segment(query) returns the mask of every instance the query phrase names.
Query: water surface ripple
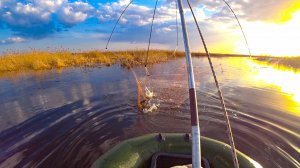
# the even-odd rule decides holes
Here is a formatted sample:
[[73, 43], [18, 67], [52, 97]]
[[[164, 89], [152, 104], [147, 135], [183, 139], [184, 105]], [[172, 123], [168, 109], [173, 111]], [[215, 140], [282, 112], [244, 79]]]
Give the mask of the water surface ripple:
[[[158, 111], [148, 114], [143, 114], [137, 110], [137, 87], [132, 71], [124, 69], [117, 65], [110, 67], [79, 69], [75, 68], [66, 70], [23, 74], [16, 77], [8, 77], [0, 79], [0, 167], [88, 167], [101, 155], [123, 140], [153, 132], [190, 132], [190, 120], [186, 69], [184, 59], [179, 59], [170, 62], [158, 64], [150, 68], [152, 76], [146, 77], [142, 68], [135, 68], [134, 71], [143, 85], [155, 90], [155, 99], [161, 105]], [[300, 90], [290, 83], [300, 81], [300, 74], [289, 70], [275, 69], [271, 66], [261, 65], [248, 58], [213, 58], [216, 70], [232, 122], [234, 137], [237, 148], [257, 161], [264, 167], [281, 168], [300, 168], [300, 99]], [[228, 143], [223, 114], [206, 58], [197, 58], [194, 60], [195, 66], [195, 75], [199, 101], [201, 134]]]

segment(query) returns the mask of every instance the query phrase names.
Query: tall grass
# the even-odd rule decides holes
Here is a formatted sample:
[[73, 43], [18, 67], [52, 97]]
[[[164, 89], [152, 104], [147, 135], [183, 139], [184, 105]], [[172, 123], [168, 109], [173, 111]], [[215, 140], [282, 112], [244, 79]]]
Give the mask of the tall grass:
[[[78, 53], [73, 53], [69, 51], [53, 51], [55, 52], [32, 50], [34, 51], [19, 53], [9, 53], [4, 55], [0, 57], [0, 73], [9, 72], [23, 71], [30, 70], [42, 70], [63, 68], [70, 67], [92, 66], [105, 65], [109, 66], [113, 64], [120, 63], [124, 67], [130, 68], [136, 65], [142, 65], [145, 63], [147, 52], [143, 50], [133, 51], [120, 51], [112, 52], [94, 51]], [[167, 61], [183, 55], [183, 53], [175, 53], [174, 55], [172, 51], [160, 50], [151, 50], [149, 53], [149, 59], [148, 63], [151, 64]]]
[[273, 57], [270, 56], [266, 57], [256, 57], [255, 60], [260, 63], [264, 63], [269, 65], [273, 65], [280, 66], [283, 68], [292, 68], [296, 70], [299, 70], [300, 68], [300, 56], [296, 57]]

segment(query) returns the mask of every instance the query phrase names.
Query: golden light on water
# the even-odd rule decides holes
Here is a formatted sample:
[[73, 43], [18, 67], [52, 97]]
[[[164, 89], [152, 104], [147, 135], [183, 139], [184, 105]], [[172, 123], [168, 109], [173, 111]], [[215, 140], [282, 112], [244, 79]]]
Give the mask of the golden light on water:
[[265, 63], [256, 61], [250, 58], [229, 58], [222, 61], [228, 65], [232, 65], [226, 67], [230, 69], [230, 73], [224, 73], [226, 74], [222, 79], [222, 75], [219, 75], [220, 81], [225, 80], [230, 81], [234, 80], [234, 84], [239, 86], [243, 86], [253, 88], [259, 88], [266, 92], [260, 96], [262, 96], [260, 102], [266, 106], [283, 111], [288, 112], [297, 116], [300, 116], [300, 71], [295, 71], [281, 66], [281, 67], [274, 66], [270, 64]]
[[274, 84], [281, 87], [282, 91], [289, 94], [293, 97], [293, 99], [299, 103], [300, 103], [300, 74], [295, 73], [292, 71], [285, 71], [277, 70], [271, 67], [267, 68], [266, 68], [260, 71], [258, 78], [266, 82], [267, 83]]
[[[256, 80], [279, 87], [281, 92], [286, 93], [294, 102], [295, 100], [295, 108], [297, 112], [297, 115], [300, 115], [300, 73], [289, 70], [276, 69], [276, 68], [269, 66], [268, 67], [260, 69], [257, 74], [256, 79]], [[288, 107], [286, 108], [290, 108], [292, 107]]]

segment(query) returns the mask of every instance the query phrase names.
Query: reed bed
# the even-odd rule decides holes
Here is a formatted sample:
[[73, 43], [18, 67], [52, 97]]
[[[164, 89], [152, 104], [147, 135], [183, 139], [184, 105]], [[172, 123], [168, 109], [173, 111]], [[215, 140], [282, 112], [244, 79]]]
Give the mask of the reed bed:
[[255, 60], [261, 63], [265, 63], [269, 65], [274, 65], [283, 67], [290, 68], [297, 70], [299, 70], [300, 68], [300, 56], [296, 57], [256, 57]]
[[[108, 66], [118, 63], [124, 67], [129, 68], [140, 65], [144, 65], [147, 55], [147, 51], [141, 50], [106, 52], [108, 51], [93, 51], [77, 53], [73, 53], [69, 51], [61, 50], [63, 51], [42, 51], [34, 50], [29, 52], [9, 53], [0, 56], [0, 73], [11, 72], [23, 71], [34, 70], [42, 70], [57, 69], [71, 67], [80, 67], [105, 65]], [[149, 53], [149, 57], [148, 64], [152, 64], [156, 63], [163, 62], [179, 57], [184, 56], [184, 53], [164, 50], [150, 50]]]

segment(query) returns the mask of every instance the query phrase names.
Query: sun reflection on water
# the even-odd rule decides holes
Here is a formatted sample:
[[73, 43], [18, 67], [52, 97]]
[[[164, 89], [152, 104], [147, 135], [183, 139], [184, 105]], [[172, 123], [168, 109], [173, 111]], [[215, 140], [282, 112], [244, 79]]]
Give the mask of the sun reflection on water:
[[[279, 87], [281, 92], [286, 93], [294, 102], [297, 113], [297, 115], [300, 115], [300, 73], [291, 70], [286, 68], [287, 69], [282, 68], [278, 69], [274, 67], [270, 66], [265, 66], [267, 67], [260, 68], [257, 72], [256, 76], [254, 77], [256, 81], [262, 82], [273, 85]], [[253, 62], [253, 63], [258, 65], [257, 63]], [[290, 108], [292, 107], [287, 107]]]

